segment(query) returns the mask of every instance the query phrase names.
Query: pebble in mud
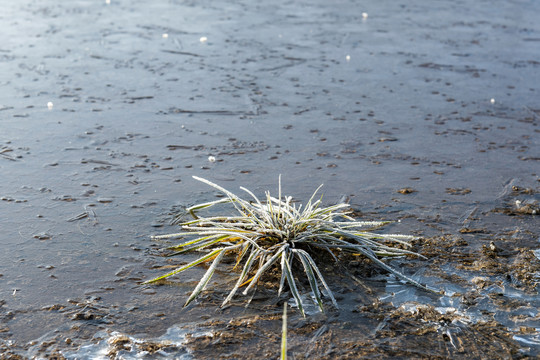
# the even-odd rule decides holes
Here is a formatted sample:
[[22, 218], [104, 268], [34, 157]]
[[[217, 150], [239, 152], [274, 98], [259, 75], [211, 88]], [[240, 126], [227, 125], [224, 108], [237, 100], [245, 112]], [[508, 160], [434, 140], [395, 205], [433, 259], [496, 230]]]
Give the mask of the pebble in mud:
[[471, 193], [471, 190], [467, 188], [446, 188], [446, 193], [450, 194], [451, 195], [465, 195]]
[[416, 192], [416, 190], [412, 188], [408, 187], [404, 187], [404, 188], [399, 189], [397, 192], [401, 194], [410, 194]]
[[382, 142], [393, 142], [398, 140], [397, 138], [393, 137], [382, 137], [377, 141]]
[[83, 320], [83, 321], [94, 320], [96, 317], [96, 315], [88, 311], [86, 312], [80, 312], [73, 315], [72, 316], [72, 320], [78, 321]]
[[517, 213], [531, 215], [538, 215], [540, 212], [538, 201], [532, 200], [520, 201], [522, 200], [516, 200], [515, 203], [515, 208]]
[[67, 195], [58, 196], [52, 199], [56, 201], [72, 202], [77, 200], [77, 199], [70, 195], [65, 194]]
[[33, 235], [33, 238], [40, 240], [47, 240], [51, 239], [52, 236], [49, 234], [45, 232], [41, 232]]
[[12, 197], [2, 197], [0, 200], [8, 202], [20, 203], [24, 203], [29, 201], [25, 199], [24, 200], [11, 198]]

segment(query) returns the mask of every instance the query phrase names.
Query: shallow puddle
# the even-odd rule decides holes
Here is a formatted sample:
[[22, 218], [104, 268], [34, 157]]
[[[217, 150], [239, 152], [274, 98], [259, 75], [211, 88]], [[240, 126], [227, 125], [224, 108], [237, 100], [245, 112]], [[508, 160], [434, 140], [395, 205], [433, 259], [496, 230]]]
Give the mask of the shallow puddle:
[[419, 235], [413, 249], [429, 259], [394, 259], [392, 264], [419, 281], [446, 292], [437, 296], [401, 283], [361, 258], [343, 259], [346, 267], [329, 262], [324, 267], [338, 296], [339, 311], [327, 304], [327, 311], [303, 318], [291, 307], [289, 319], [289, 354], [295, 358], [517, 358], [540, 355], [539, 245], [540, 113], [539, 103], [540, 4], [503, 1], [394, 3], [340, 1], [336, 2], [164, 1], [38, 1], [6, 2], [0, 14], [0, 350], [3, 358], [216, 358], [276, 358], [280, 347], [282, 304], [289, 296], [276, 297], [275, 289], [261, 287], [249, 305], [239, 296], [230, 308], [218, 309], [233, 278], [225, 266], [216, 277], [214, 289], [189, 308], [181, 307], [205, 270], [196, 268], [160, 286], [141, 286], [142, 282], [161, 274], [163, 267], [192, 259], [191, 255], [171, 260], [158, 256], [165, 243], [150, 240], [150, 235], [173, 232], [177, 227], [169, 224], [176, 212], [195, 203], [214, 200], [218, 194], [190, 177], [197, 174], [234, 191], [243, 185], [258, 194], [277, 191], [278, 174], [282, 174], [283, 191], [302, 203], [322, 182], [325, 204], [347, 200], [361, 219], [396, 221], [381, 231]]

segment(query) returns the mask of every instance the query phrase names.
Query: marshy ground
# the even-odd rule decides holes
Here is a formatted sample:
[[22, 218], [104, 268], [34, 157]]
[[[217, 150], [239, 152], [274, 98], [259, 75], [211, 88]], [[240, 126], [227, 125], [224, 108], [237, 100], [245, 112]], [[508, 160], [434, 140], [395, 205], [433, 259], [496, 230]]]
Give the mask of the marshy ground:
[[534, 2], [486, 1], [393, 3], [340, 1], [253, 2], [249, 1], [34, 1], [6, 2], [0, 14], [0, 358], [80, 358], [149, 351], [149, 358], [193, 355], [198, 358], [277, 358], [280, 342], [282, 301], [271, 289], [259, 292], [247, 309], [241, 298], [224, 310], [218, 309], [235, 276], [222, 270], [213, 277], [215, 291], [202, 294], [200, 301], [183, 310], [182, 306], [205, 269], [193, 269], [163, 286], [139, 285], [163, 272], [162, 268], [180, 261], [156, 256], [164, 244], [151, 241], [149, 235], [172, 232], [171, 217], [179, 208], [215, 199], [218, 193], [191, 179], [192, 174], [207, 178], [235, 192], [242, 185], [259, 194], [276, 191], [278, 174], [282, 174], [284, 192], [303, 203], [322, 182], [326, 205], [347, 199], [361, 220], [396, 220], [384, 231], [422, 236], [413, 249], [429, 259], [393, 260], [391, 264], [416, 279], [447, 291], [445, 296], [436, 296], [400, 282], [360, 258], [343, 258], [344, 268], [329, 261], [324, 268], [341, 308], [303, 318], [292, 308], [289, 312], [289, 354], [295, 358], [521, 358], [538, 356], [540, 349], [539, 277], [540, 123], [540, 27], [537, 20], [540, 4]]

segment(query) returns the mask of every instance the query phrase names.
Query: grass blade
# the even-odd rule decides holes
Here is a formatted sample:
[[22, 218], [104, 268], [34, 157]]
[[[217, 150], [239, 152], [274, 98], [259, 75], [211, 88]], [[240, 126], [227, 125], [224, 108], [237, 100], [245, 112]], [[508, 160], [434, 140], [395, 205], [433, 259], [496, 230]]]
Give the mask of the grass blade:
[[226, 305], [233, 297], [237, 291], [243, 283], [245, 278], [247, 277], [255, 259], [260, 255], [260, 250], [256, 249], [253, 249], [244, 266], [242, 272], [237, 281], [234, 287], [229, 294], [222, 304], [222, 307]]
[[[288, 284], [292, 294], [301, 313], [304, 317], [306, 316], [304, 310], [303, 304], [299, 293], [292, 273], [289, 262], [289, 259], [286, 258], [284, 262], [284, 266], [281, 271], [284, 271], [286, 275]], [[282, 253], [281, 257], [282, 256], [288, 257], [286, 253]]]
[[153, 279], [143, 282], [143, 284], [149, 284], [166, 278], [170, 276], [174, 275], [204, 262], [211, 258], [217, 254], [223, 249], [219, 248], [214, 250], [206, 255], [201, 257], [194, 261], [186, 265], [180, 267], [171, 272]]
[[297, 255], [301, 262], [303, 266], [310, 285], [312, 291], [314, 295], [318, 306], [321, 312], [324, 312], [324, 310], [320, 292], [318, 286], [317, 280], [316, 279], [311, 265], [303, 253], [293, 249], [292, 251]]
[[[278, 291], [278, 297], [280, 296], [282, 292], [284, 287], [285, 281], [286, 276], [284, 271], [282, 270], [280, 280], [280, 283]], [[282, 256], [281, 259], [281, 269], [282, 269], [285, 267], [284, 261], [285, 263], [285, 257]]]
[[196, 240], [192, 241], [169, 248], [170, 250], [178, 249], [182, 249], [166, 256], [170, 257], [178, 255], [186, 252], [203, 249], [207, 247], [223, 241], [228, 239], [232, 236], [228, 235], [224, 235], [222, 236], [211, 236], [200, 238]]
[[184, 305], [184, 307], [188, 306], [205, 288], [214, 273], [217, 266], [222, 259], [226, 252], [233, 247], [228, 248], [223, 248], [216, 257], [208, 269], [205, 274], [201, 279], [196, 287]]
[[287, 304], [285, 301], [284, 305], [283, 314], [282, 335], [281, 350], [281, 354], [280, 359], [282, 360], [286, 360], [287, 358]]
[[312, 258], [306, 251], [298, 249], [298, 251], [302, 253], [315, 271], [324, 288], [325, 288], [335, 308], [337, 309], [339, 308], [336, 300], [330, 288], [326, 282], [315, 262]]
[[379, 259], [377, 257], [371, 250], [363, 248], [359, 246], [358, 248], [360, 252], [372, 260], [376, 263], [381, 267], [394, 275], [402, 280], [418, 287], [432, 293], [438, 293], [438, 291], [431, 289], [411, 278], [383, 262]]
[[252, 279], [250, 283], [246, 289], [244, 290], [243, 294], [246, 295], [248, 291], [252, 288], [259, 278], [269, 267], [275, 263], [275, 262], [279, 257], [288, 247], [288, 245], [285, 245], [280, 248], [272, 257], [261, 266]]

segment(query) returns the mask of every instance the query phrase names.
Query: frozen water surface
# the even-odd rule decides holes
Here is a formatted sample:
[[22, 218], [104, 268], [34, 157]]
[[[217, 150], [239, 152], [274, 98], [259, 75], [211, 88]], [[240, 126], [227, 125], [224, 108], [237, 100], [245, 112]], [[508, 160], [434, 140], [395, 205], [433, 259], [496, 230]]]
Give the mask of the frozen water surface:
[[[184, 309], [182, 305], [205, 269], [193, 269], [163, 286], [140, 286], [141, 282], [164, 272], [162, 267], [193, 259], [190, 254], [171, 263], [157, 254], [167, 243], [149, 241], [150, 234], [174, 232], [170, 222], [173, 212], [195, 203], [214, 200], [217, 193], [192, 179], [192, 174], [207, 178], [233, 191], [244, 185], [258, 194], [277, 188], [278, 174], [282, 174], [284, 193], [304, 202], [322, 182], [326, 204], [346, 198], [365, 220], [400, 220], [383, 231], [421, 235], [414, 248], [429, 259], [393, 260], [405, 273], [436, 288], [445, 288], [446, 295], [425, 294], [370, 267], [362, 258], [347, 261], [347, 271], [362, 281], [354, 283], [342, 268], [328, 262], [324, 267], [339, 298], [340, 309], [303, 319], [290, 309], [289, 351], [297, 357], [472, 357], [538, 355], [539, 202], [540, 45], [539, 2], [513, 1], [362, 2], [344, 1], [68, 1], [4, 1], [0, 15], [0, 345], [1, 355], [87, 357], [110, 351], [111, 337], [125, 336], [124, 358], [149, 356], [210, 358], [217, 352], [240, 358], [278, 356], [282, 302], [271, 290], [257, 292], [249, 307], [241, 296], [229, 309], [217, 309], [232, 279], [226, 268], [216, 276], [215, 292], [207, 292], [199, 303]], [[175, 350], [149, 346], [175, 328], [187, 337]]]

